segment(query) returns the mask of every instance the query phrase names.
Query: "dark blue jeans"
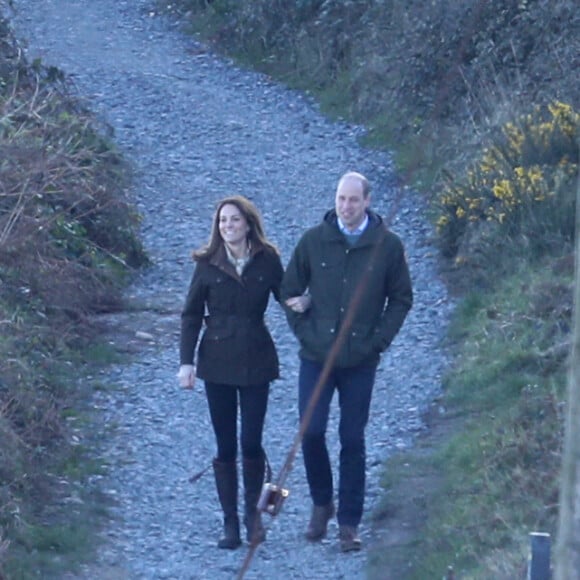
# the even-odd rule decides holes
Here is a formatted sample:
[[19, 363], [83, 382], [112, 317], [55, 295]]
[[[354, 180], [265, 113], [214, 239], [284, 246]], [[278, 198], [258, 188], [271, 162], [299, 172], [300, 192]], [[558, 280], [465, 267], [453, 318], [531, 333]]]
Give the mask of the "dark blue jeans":
[[[338, 391], [340, 412], [339, 435], [341, 448], [340, 455], [338, 503], [337, 517], [339, 525], [358, 526], [362, 517], [365, 491], [365, 465], [366, 459], [365, 434], [376, 370], [376, 366], [358, 366], [350, 368], [334, 368], [323, 387], [311, 418], [303, 436], [302, 445], [303, 456], [312, 500], [315, 505], [326, 505], [333, 499], [333, 482], [331, 466], [326, 441], [326, 433], [330, 407], [334, 391]], [[299, 381], [299, 407], [301, 422], [305, 413], [323, 367], [321, 363], [301, 358]]]
[[241, 423], [240, 443], [243, 457], [249, 459], [256, 459], [262, 456], [262, 438], [269, 393], [269, 384], [239, 387], [205, 382], [205, 387], [211, 419], [217, 443], [217, 460], [223, 462], [231, 462], [236, 460], [238, 447], [237, 432], [237, 420], [238, 398], [240, 411]]

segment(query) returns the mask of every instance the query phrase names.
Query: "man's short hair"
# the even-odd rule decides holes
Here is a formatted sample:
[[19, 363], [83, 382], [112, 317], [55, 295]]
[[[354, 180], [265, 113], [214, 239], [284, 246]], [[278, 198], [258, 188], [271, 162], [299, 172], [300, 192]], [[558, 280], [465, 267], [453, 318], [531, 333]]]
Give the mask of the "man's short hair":
[[338, 188], [346, 179], [353, 179], [357, 180], [361, 183], [363, 190], [363, 195], [366, 199], [370, 193], [371, 189], [370, 184], [367, 178], [362, 174], [354, 171], [350, 171], [344, 174], [343, 174], [338, 183]]

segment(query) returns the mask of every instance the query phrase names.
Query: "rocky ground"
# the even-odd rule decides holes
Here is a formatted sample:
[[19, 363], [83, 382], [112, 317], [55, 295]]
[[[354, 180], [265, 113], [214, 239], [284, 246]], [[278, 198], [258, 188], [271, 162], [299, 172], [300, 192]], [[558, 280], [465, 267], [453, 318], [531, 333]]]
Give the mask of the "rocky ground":
[[[402, 331], [380, 364], [368, 431], [368, 477], [367, 512], [360, 532], [368, 549], [389, 536], [389, 520], [380, 534], [372, 527], [372, 511], [380, 499], [381, 462], [395, 450], [408, 447], [425, 428], [421, 416], [440, 391], [440, 380], [447, 360], [441, 345], [452, 303], [437, 272], [437, 253], [429, 241], [430, 229], [418, 194], [398, 184], [389, 155], [363, 148], [357, 143], [365, 128], [327, 121], [308, 97], [275, 84], [267, 77], [237, 68], [180, 32], [179, 27], [157, 14], [151, 0], [14, 0], [14, 25], [18, 36], [28, 44], [28, 56], [58, 67], [71, 76], [83, 100], [114, 129], [115, 141], [137, 169], [133, 195], [143, 218], [142, 236], [154, 266], [139, 275], [127, 294], [128, 311], [104, 318], [112, 341], [125, 356], [122, 364], [113, 365], [96, 378], [102, 386], [93, 403], [101, 436], [95, 449], [110, 467], [109, 473], [90, 482], [111, 500], [113, 517], [103, 535], [103, 546], [81, 576], [85, 578], [152, 579], [224, 579], [238, 576], [247, 553], [247, 546], [232, 552], [215, 548], [222, 523], [211, 473], [190, 484], [190, 475], [208, 466], [214, 453], [214, 440], [201, 384], [192, 392], [180, 390], [177, 383], [179, 315], [193, 268], [189, 252], [206, 241], [216, 200], [236, 192], [250, 197], [262, 210], [268, 236], [279, 246], [285, 264], [302, 230], [317, 223], [332, 203], [336, 180], [349, 168], [365, 173], [374, 185], [373, 208], [385, 215], [396, 209], [391, 228], [405, 240], [417, 301]], [[353, 579], [367, 577], [367, 550], [345, 556], [338, 551], [335, 522], [331, 522], [329, 537], [320, 544], [310, 545], [302, 538], [310, 507], [300, 452], [286, 482], [291, 494], [280, 516], [268, 520], [268, 541], [257, 549], [244, 577], [283, 579]], [[269, 306], [268, 321], [281, 358], [281, 378], [273, 383], [264, 442], [275, 476], [287, 458], [298, 427], [296, 406], [297, 346], [276, 303]], [[336, 409], [329, 430], [329, 442], [335, 462], [338, 455]]]

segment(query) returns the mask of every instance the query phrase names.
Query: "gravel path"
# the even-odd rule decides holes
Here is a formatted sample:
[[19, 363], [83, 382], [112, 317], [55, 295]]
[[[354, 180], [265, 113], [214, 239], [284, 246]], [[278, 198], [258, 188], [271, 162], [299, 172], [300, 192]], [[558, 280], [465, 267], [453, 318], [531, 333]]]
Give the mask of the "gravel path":
[[[179, 314], [192, 271], [189, 251], [206, 241], [215, 201], [226, 195], [239, 192], [252, 198], [262, 210], [268, 235], [279, 245], [285, 264], [302, 230], [318, 222], [332, 204], [336, 180], [350, 168], [367, 174], [374, 186], [373, 207], [386, 215], [398, 193], [389, 155], [360, 147], [357, 141], [364, 128], [327, 121], [308, 98], [215, 56], [154, 12], [150, 0], [14, 0], [16, 35], [27, 40], [29, 56], [59, 67], [71, 76], [90, 107], [114, 127], [116, 142], [136, 166], [135, 198], [143, 217], [143, 239], [154, 264], [128, 291], [132, 312], [108, 318], [112, 340], [127, 354], [125, 363], [109, 368], [98, 379], [105, 387], [94, 401], [103, 433], [102, 454], [112, 468], [109, 474], [94, 482], [114, 500], [113, 520], [105, 535], [105, 545], [83, 577], [132, 579], [232, 579], [238, 573], [248, 548], [232, 552], [215, 549], [222, 521], [210, 472], [191, 485], [190, 474], [209, 465], [215, 447], [201, 384], [193, 393], [180, 390], [176, 381]], [[417, 195], [406, 189], [392, 227], [406, 244], [417, 301], [401, 333], [380, 364], [368, 431], [368, 479], [367, 510], [361, 531], [366, 546], [374, 544], [370, 513], [379, 500], [381, 463], [393, 450], [411, 445], [422, 426], [421, 413], [440, 391], [440, 379], [446, 360], [438, 343], [444, 332], [452, 304], [436, 272], [436, 251], [428, 242], [430, 230]], [[366, 551], [343, 556], [337, 549], [335, 521], [324, 543], [310, 546], [301, 536], [311, 510], [300, 453], [287, 482], [292, 493], [279, 517], [268, 520], [268, 541], [257, 550], [245, 578], [304, 579], [366, 578]], [[279, 350], [282, 377], [273, 385], [264, 442], [276, 475], [285, 460], [298, 427], [296, 405], [297, 345], [277, 304], [270, 305], [267, 318]], [[329, 427], [329, 441], [335, 464], [338, 451], [335, 419]]]

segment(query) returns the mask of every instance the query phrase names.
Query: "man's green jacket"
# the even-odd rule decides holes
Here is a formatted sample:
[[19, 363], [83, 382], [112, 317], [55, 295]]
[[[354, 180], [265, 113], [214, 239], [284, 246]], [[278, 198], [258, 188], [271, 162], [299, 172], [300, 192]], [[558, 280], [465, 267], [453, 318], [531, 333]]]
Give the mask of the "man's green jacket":
[[300, 342], [300, 356], [324, 363], [344, 323], [348, 330], [336, 355], [334, 367], [350, 367], [362, 364], [377, 364], [381, 354], [390, 344], [400, 329], [413, 302], [412, 287], [403, 245], [397, 235], [387, 229], [381, 217], [372, 211], [368, 211], [369, 223], [355, 245], [351, 246], [339, 229], [336, 213], [333, 209], [327, 213], [321, 223], [305, 232], [296, 247], [286, 270], [281, 289], [282, 300], [308, 292], [312, 299], [310, 308], [305, 313], [295, 313], [286, 307], [286, 314], [291, 328]]

